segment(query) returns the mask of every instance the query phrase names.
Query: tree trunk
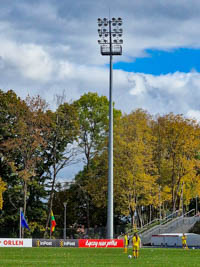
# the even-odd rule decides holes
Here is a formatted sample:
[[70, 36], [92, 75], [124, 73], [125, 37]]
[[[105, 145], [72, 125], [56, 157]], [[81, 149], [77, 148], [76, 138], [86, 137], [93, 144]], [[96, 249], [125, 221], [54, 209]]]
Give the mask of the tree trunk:
[[140, 223], [140, 227], [142, 228], [143, 226], [142, 213], [141, 209], [142, 208], [138, 207], [137, 212]]
[[152, 205], [150, 203], [149, 210], [149, 222], [153, 221], [152, 220]]
[[87, 205], [87, 226], [89, 230], [90, 226], [90, 212], [89, 207], [90, 209], [89, 204], [89, 200], [87, 195], [86, 199]]

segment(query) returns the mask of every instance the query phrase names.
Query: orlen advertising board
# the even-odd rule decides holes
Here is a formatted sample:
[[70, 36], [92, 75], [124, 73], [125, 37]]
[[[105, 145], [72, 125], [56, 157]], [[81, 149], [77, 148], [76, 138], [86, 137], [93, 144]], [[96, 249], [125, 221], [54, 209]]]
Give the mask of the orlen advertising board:
[[32, 239], [19, 239], [15, 238], [17, 239], [11, 238], [0, 238], [0, 247], [32, 247]]
[[79, 242], [79, 247], [83, 247], [98, 248], [122, 248], [124, 245], [124, 241], [120, 239], [80, 239]]

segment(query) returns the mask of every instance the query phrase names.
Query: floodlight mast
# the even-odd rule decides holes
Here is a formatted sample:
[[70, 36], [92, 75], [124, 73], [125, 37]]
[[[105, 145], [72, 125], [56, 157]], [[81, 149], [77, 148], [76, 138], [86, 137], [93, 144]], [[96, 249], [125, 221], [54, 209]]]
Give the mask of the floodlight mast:
[[122, 19], [120, 18], [117, 19], [113, 17], [111, 21], [106, 18], [102, 19], [99, 18], [97, 22], [99, 27], [98, 32], [101, 39], [97, 41], [100, 45], [102, 55], [110, 56], [110, 61], [109, 84], [109, 135], [108, 158], [109, 163], [108, 174], [108, 192], [107, 215], [107, 238], [112, 240], [113, 236], [113, 231], [114, 225], [113, 221], [114, 217], [113, 210], [113, 98], [112, 94], [113, 80], [113, 76], [112, 72], [113, 68], [112, 57], [115, 55], [122, 55], [122, 46], [123, 40], [119, 38], [122, 37], [122, 28], [120, 28], [122, 25]]

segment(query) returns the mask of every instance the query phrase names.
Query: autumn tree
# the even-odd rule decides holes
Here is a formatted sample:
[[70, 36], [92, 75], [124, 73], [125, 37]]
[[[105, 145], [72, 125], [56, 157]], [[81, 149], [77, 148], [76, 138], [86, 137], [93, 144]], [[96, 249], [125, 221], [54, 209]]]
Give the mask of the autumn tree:
[[115, 131], [115, 138], [114, 153], [115, 157], [114, 162], [114, 174], [115, 178], [114, 182], [115, 194], [115, 200], [117, 208], [123, 216], [131, 216], [132, 225], [134, 221], [136, 213], [142, 226], [143, 223], [141, 214], [142, 206], [152, 205], [152, 192], [154, 191], [156, 179], [156, 169], [154, 165], [152, 154], [153, 148], [153, 140], [154, 138], [152, 134], [151, 125], [152, 118], [148, 113], [142, 110], [136, 110], [136, 111], [124, 116], [117, 127], [117, 131]]
[[2, 180], [7, 178], [5, 178], [10, 172], [10, 168], [4, 154], [3, 143], [8, 139], [14, 137], [14, 131], [16, 120], [16, 112], [18, 105], [20, 102], [15, 93], [11, 90], [6, 93], [0, 90], [0, 167], [1, 187], [0, 193], [1, 195], [1, 205], [1, 210], [2, 208], [3, 201], [2, 194], [5, 190], [5, 184]]
[[162, 187], [169, 188], [168, 193], [170, 190], [171, 196], [171, 202], [173, 211], [180, 207], [180, 197], [182, 188], [184, 183], [184, 188], [186, 189], [185, 194], [186, 200], [189, 201], [193, 197], [191, 188], [197, 185], [200, 178], [196, 171], [197, 166], [199, 167], [200, 161], [194, 156], [198, 153], [200, 144], [199, 139], [199, 126], [196, 121], [189, 119], [184, 118], [182, 115], [175, 115], [171, 113], [162, 117], [159, 116], [154, 127], [154, 134], [156, 137], [157, 141], [154, 148], [154, 160], [158, 170], [159, 175], [158, 182]]
[[[3, 140], [1, 144], [4, 156], [9, 165], [11, 169], [12, 175], [20, 179], [16, 186], [20, 188], [21, 185], [23, 196], [23, 206], [24, 214], [26, 214], [27, 205], [27, 201], [29, 196], [28, 186], [34, 182], [34, 178], [36, 175], [36, 169], [37, 165], [41, 160], [41, 151], [45, 145], [45, 141], [43, 137], [44, 129], [47, 123], [47, 118], [44, 113], [45, 101], [41, 100], [39, 96], [31, 99], [28, 97], [26, 102], [19, 99], [12, 95], [11, 100], [16, 98], [17, 105], [13, 105], [12, 101], [9, 102], [8, 111], [13, 113], [12, 122], [12, 126], [11, 130], [12, 134]], [[21, 205], [17, 207], [19, 208]]]
[[3, 193], [5, 192], [6, 188], [6, 183], [2, 181], [2, 179], [0, 176], [0, 210], [4, 209], [3, 208]]

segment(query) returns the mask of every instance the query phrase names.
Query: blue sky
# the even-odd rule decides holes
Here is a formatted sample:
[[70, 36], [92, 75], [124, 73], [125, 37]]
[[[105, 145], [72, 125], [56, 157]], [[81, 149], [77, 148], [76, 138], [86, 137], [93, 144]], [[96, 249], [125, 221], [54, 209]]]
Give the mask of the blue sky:
[[[41, 95], [49, 104], [53, 110], [57, 107], [55, 99], [55, 95], [65, 95], [65, 101], [72, 101], [77, 99], [86, 92], [96, 92], [100, 95], [108, 96], [109, 80], [109, 73], [108, 68], [109, 58], [101, 56], [98, 42], [97, 18], [108, 17], [110, 8], [111, 17], [121, 17], [123, 21], [123, 55], [114, 57], [113, 88], [113, 97], [116, 107], [124, 113], [129, 113], [138, 108], [146, 109], [152, 115], [169, 113], [182, 114], [187, 117], [200, 121], [200, 43], [199, 39], [200, 11], [200, 0], [153, 0], [149, 1], [145, 0], [132, 1], [128, 0], [78, 0], [74, 1], [64, 0], [60, 1], [54, 0], [1, 0], [0, 13], [0, 88], [5, 91], [12, 89], [21, 97]], [[70, 177], [72, 171], [68, 171]]]
[[200, 72], [200, 49], [180, 48], [171, 51], [153, 50], [149, 50], [151, 49], [146, 50], [147, 56], [145, 57], [141, 57], [137, 58], [131, 62], [118, 62], [114, 64], [114, 69], [121, 69], [128, 72], [136, 72], [148, 74], [158, 75], [172, 73], [177, 72], [183, 72], [187, 73], [196, 70], [194, 71]]

